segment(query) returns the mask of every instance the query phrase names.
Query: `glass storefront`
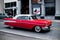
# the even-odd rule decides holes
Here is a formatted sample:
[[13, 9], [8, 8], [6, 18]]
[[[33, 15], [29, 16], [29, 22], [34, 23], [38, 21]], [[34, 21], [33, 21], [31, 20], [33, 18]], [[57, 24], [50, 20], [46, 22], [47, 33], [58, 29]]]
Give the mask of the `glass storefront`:
[[37, 14], [41, 15], [41, 3], [37, 3], [43, 1], [41, 0], [32, 0], [32, 14]]
[[42, 3], [41, 5], [42, 0], [32, 0], [32, 14], [36, 16], [36, 17], [40, 17], [41, 13], [41, 7]]

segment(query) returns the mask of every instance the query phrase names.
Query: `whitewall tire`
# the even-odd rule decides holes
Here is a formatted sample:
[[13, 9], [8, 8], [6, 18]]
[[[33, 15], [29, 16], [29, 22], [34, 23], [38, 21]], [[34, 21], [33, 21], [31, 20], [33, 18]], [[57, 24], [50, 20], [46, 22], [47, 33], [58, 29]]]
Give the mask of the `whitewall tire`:
[[41, 31], [41, 27], [39, 26], [35, 26], [34, 31], [35, 29], [35, 32], [39, 33]]
[[10, 26], [11, 29], [15, 28], [11, 26]]

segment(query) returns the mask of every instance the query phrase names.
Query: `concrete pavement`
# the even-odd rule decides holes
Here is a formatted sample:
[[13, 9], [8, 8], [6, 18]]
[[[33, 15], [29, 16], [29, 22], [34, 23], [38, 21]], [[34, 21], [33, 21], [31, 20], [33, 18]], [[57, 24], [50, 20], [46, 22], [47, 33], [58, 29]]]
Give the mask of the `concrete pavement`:
[[0, 32], [0, 40], [43, 40], [41, 39], [33, 38], [29, 37], [21, 36], [16, 35], [4, 32]]

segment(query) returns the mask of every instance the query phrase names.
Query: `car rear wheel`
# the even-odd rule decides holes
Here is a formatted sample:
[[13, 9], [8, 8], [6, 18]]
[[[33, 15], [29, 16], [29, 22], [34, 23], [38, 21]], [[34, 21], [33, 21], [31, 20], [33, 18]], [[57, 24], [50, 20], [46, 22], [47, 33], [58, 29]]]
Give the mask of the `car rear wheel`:
[[35, 26], [34, 31], [38, 33], [41, 32], [41, 27], [39, 26]]

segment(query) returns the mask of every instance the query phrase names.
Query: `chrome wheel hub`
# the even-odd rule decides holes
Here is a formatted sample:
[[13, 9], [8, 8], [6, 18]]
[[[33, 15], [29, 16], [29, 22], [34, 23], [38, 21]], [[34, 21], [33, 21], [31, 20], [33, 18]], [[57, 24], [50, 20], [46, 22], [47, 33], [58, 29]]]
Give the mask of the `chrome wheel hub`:
[[36, 32], [40, 32], [41, 30], [42, 29], [38, 26], [36, 26], [35, 29]]

